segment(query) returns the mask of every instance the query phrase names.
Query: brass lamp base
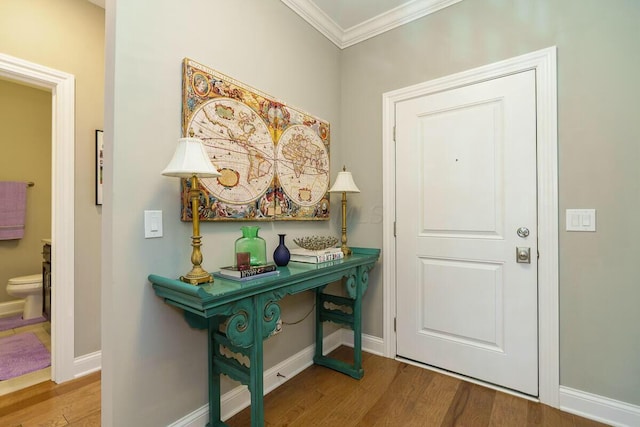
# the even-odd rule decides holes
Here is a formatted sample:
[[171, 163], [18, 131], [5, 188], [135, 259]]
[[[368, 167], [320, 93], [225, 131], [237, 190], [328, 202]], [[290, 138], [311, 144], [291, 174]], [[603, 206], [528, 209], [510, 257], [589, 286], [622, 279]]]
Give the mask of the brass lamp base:
[[350, 256], [352, 254], [352, 250], [347, 246], [346, 245], [342, 245], [341, 247], [341, 251], [344, 255], [345, 256]]
[[341, 246], [341, 250], [345, 257], [351, 255], [352, 253], [351, 249], [347, 245], [347, 226], [346, 221], [347, 209], [347, 205], [346, 192], [342, 192], [342, 199], [341, 203], [342, 209], [342, 233], [341, 240], [342, 244]]
[[193, 285], [198, 285], [206, 283], [212, 283], [214, 280], [212, 275], [200, 267], [196, 268], [194, 267], [191, 271], [184, 276], [180, 276], [180, 280], [186, 283]]
[[184, 276], [180, 276], [180, 280], [195, 286], [205, 283], [210, 283], [214, 282], [213, 276], [201, 267], [202, 259], [202, 254], [200, 249], [201, 245], [201, 238], [199, 228], [199, 218], [198, 214], [199, 210], [199, 193], [200, 193], [198, 180], [196, 176], [191, 177], [191, 188], [189, 192], [192, 206], [192, 213], [193, 235], [191, 236], [193, 249], [191, 257], [192, 267], [191, 271]]

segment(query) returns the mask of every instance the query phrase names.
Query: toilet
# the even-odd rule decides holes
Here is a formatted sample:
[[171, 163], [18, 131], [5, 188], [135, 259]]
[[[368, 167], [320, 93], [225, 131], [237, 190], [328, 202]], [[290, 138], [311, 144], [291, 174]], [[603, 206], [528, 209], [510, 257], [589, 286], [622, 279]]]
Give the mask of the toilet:
[[35, 274], [33, 275], [22, 276], [9, 279], [7, 286], [7, 293], [11, 296], [25, 300], [23, 315], [24, 321], [42, 316], [43, 307], [42, 274]]

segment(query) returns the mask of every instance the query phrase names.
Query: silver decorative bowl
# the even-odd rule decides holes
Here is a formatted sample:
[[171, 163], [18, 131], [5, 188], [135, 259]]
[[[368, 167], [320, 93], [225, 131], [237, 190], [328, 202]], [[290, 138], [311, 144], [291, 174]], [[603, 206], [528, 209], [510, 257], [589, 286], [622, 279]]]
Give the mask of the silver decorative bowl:
[[334, 246], [338, 243], [339, 239], [333, 236], [308, 236], [306, 237], [294, 238], [293, 241], [300, 247], [310, 250], [321, 250], [329, 248]]

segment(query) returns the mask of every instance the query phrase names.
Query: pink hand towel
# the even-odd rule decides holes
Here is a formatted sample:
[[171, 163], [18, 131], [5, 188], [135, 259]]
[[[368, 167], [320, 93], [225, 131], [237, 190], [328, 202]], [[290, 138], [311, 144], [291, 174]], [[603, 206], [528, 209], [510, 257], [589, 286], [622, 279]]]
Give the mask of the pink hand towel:
[[25, 182], [4, 181], [0, 181], [0, 240], [22, 239], [24, 235], [26, 204], [26, 190], [27, 186]]

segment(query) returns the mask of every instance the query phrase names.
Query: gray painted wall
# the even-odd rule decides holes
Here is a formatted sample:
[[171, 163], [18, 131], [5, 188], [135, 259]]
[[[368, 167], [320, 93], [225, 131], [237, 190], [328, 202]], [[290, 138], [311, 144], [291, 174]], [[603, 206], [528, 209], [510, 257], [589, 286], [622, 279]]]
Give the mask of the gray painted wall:
[[[637, 72], [640, 68], [640, 39], [636, 30], [640, 17], [640, 1], [561, 0], [468, 0], [344, 50], [341, 57], [341, 118], [344, 162], [349, 165], [362, 192], [351, 200], [356, 224], [350, 227], [349, 240], [371, 246], [382, 246], [382, 230], [376, 210], [382, 203], [382, 112], [382, 93], [556, 45], [558, 57], [558, 82], [560, 245], [560, 367], [561, 385], [634, 404], [640, 404], [640, 311], [637, 307], [640, 296], [638, 253], [633, 244], [640, 238], [640, 232], [635, 225], [636, 208], [640, 208], [640, 144], [639, 106], [640, 86], [637, 81]], [[375, 281], [364, 304], [364, 329], [367, 334], [382, 336], [382, 295], [380, 282]], [[568, 208], [596, 208], [597, 216], [597, 233], [564, 232], [564, 210]]]
[[[560, 233], [561, 377], [562, 385], [639, 405], [640, 314], [635, 308], [640, 297], [637, 266], [632, 245], [640, 233], [632, 226], [633, 210], [640, 205], [638, 161], [638, 85], [633, 77], [640, 65], [640, 51], [635, 30], [640, 17], [640, 4], [634, 1], [566, 0], [467, 0], [341, 52], [278, 0], [247, 0], [241, 3], [193, 0], [188, 3], [107, 1], [106, 143], [106, 189], [103, 222], [103, 425], [165, 426], [206, 403], [206, 348], [204, 332], [188, 329], [179, 311], [169, 307], [155, 296], [146, 278], [149, 272], [173, 277], [189, 269], [191, 223], [179, 223], [178, 181], [159, 175], [171, 156], [180, 131], [181, 61], [187, 56], [329, 121], [332, 126], [331, 162], [333, 172], [346, 163], [362, 192], [349, 198], [349, 242], [357, 246], [382, 246], [381, 93], [554, 45], [558, 46], [560, 209], [592, 207], [598, 209], [598, 233]], [[240, 224], [206, 223], [202, 227], [204, 266], [210, 269], [231, 262], [232, 249]], [[307, 321], [266, 342], [266, 369], [312, 343], [312, 324]], [[335, 232], [339, 227], [338, 200], [332, 200], [333, 220], [327, 223], [263, 223], [261, 233], [274, 250], [277, 231], [295, 235]], [[373, 270], [364, 304], [366, 334], [382, 337], [382, 270]], [[165, 237], [149, 240], [142, 238], [144, 209], [163, 209]], [[287, 299], [282, 304], [284, 320], [300, 318], [311, 308], [310, 297], [303, 295]]]
[[[203, 0], [185, 2], [123, 1], [107, 3], [107, 65], [105, 119], [106, 173], [103, 233], [103, 426], [165, 426], [202, 406], [207, 401], [206, 332], [189, 329], [181, 314], [156, 297], [146, 276], [151, 272], [173, 278], [189, 270], [191, 223], [179, 222], [179, 180], [159, 175], [171, 158], [181, 131], [181, 67], [184, 56], [191, 58], [328, 121], [331, 125], [331, 168], [336, 171], [340, 162], [339, 102], [340, 98], [339, 50], [278, 0], [254, 0], [239, 2], [214, 2]], [[240, 236], [240, 223], [202, 223], [204, 267], [210, 270], [232, 263], [234, 240]], [[284, 328], [283, 333], [265, 342], [265, 367], [269, 368], [313, 343], [313, 315], [299, 325]], [[291, 222], [261, 223], [260, 235], [266, 239], [269, 256], [277, 245], [277, 233], [288, 233], [288, 243], [296, 235], [340, 233], [335, 216], [331, 222]], [[286, 298], [281, 305], [284, 321], [300, 320], [314, 305], [310, 294]], [[143, 212], [146, 208], [164, 211], [164, 238], [147, 240], [143, 239]], [[334, 198], [332, 209], [339, 213], [339, 201]]]

